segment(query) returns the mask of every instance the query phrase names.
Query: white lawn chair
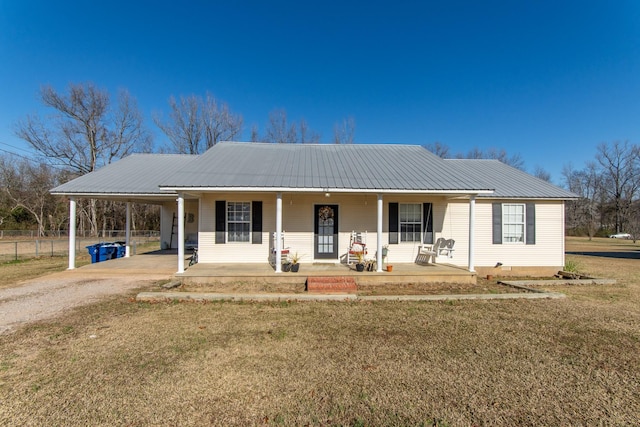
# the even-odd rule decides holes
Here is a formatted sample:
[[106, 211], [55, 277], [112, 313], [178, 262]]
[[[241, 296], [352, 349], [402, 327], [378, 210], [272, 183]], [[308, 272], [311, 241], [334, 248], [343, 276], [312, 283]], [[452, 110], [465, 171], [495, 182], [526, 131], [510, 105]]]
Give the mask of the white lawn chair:
[[451, 239], [446, 239], [441, 237], [436, 240], [435, 244], [431, 245], [421, 245], [419, 249], [418, 256], [416, 261], [420, 263], [428, 263], [431, 258], [435, 264], [436, 258], [441, 255], [445, 255], [452, 259], [453, 255], [455, 240]]

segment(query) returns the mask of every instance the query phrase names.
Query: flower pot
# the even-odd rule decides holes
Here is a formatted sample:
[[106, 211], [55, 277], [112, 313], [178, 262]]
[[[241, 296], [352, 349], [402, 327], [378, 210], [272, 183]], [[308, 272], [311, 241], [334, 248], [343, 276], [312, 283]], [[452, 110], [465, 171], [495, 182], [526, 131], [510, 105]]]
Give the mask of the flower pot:
[[387, 272], [392, 272], [393, 268], [393, 265], [387, 265]]
[[359, 272], [363, 272], [364, 270], [364, 266], [365, 268], [364, 264], [361, 263], [357, 263], [359, 264], [356, 264], [356, 270]]
[[300, 264], [296, 263], [291, 265], [291, 272], [293, 272], [297, 273], [299, 270]]
[[286, 263], [282, 264], [282, 270], [283, 272], [287, 272], [291, 271], [292, 264], [290, 263]]

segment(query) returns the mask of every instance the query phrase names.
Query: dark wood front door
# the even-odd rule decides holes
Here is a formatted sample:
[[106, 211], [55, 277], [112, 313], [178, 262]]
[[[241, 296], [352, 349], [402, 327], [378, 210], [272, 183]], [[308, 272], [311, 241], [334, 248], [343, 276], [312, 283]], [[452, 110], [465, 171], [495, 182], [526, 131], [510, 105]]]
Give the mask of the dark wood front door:
[[314, 210], [315, 217], [314, 222], [314, 257], [317, 259], [327, 259], [338, 260], [338, 205], [315, 205]]

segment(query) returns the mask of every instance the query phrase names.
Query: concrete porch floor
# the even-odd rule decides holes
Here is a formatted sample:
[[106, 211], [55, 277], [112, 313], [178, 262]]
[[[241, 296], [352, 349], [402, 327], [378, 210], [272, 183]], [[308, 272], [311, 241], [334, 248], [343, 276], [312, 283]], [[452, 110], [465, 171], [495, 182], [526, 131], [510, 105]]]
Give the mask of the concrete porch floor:
[[475, 284], [477, 275], [462, 268], [446, 264], [393, 263], [393, 272], [357, 272], [354, 265], [327, 263], [301, 263], [299, 273], [286, 272], [276, 273], [273, 266], [266, 263], [234, 264], [202, 264], [188, 265], [190, 254], [185, 255], [185, 272], [177, 275], [177, 250], [151, 252], [135, 255], [128, 258], [120, 258], [88, 265], [79, 268], [83, 273], [108, 274], [129, 274], [152, 275], [165, 274], [169, 277], [173, 277], [187, 284], [255, 283], [304, 285], [308, 277], [337, 277], [342, 276], [353, 277], [357, 283], [456, 283]]
[[443, 264], [433, 264], [423, 265], [412, 263], [393, 263], [393, 272], [357, 272], [354, 265], [319, 263], [301, 263], [299, 272], [295, 273], [291, 272], [276, 273], [273, 267], [266, 263], [261, 264], [196, 264], [187, 268], [183, 274], [174, 274], [186, 284], [208, 284], [238, 282], [283, 283], [293, 284], [304, 283], [308, 277], [338, 277], [342, 276], [353, 277], [357, 283], [462, 283], [475, 284], [477, 275], [459, 267]]

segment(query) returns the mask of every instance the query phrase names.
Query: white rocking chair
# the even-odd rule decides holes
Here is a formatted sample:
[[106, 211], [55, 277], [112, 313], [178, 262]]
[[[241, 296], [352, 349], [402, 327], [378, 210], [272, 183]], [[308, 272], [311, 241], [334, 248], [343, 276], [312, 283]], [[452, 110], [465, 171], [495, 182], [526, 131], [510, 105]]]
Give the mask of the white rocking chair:
[[355, 261], [358, 262], [360, 257], [364, 258], [365, 255], [367, 255], [366, 238], [366, 232], [360, 232], [352, 231], [351, 235], [350, 242], [347, 254], [347, 264], [351, 264]]

